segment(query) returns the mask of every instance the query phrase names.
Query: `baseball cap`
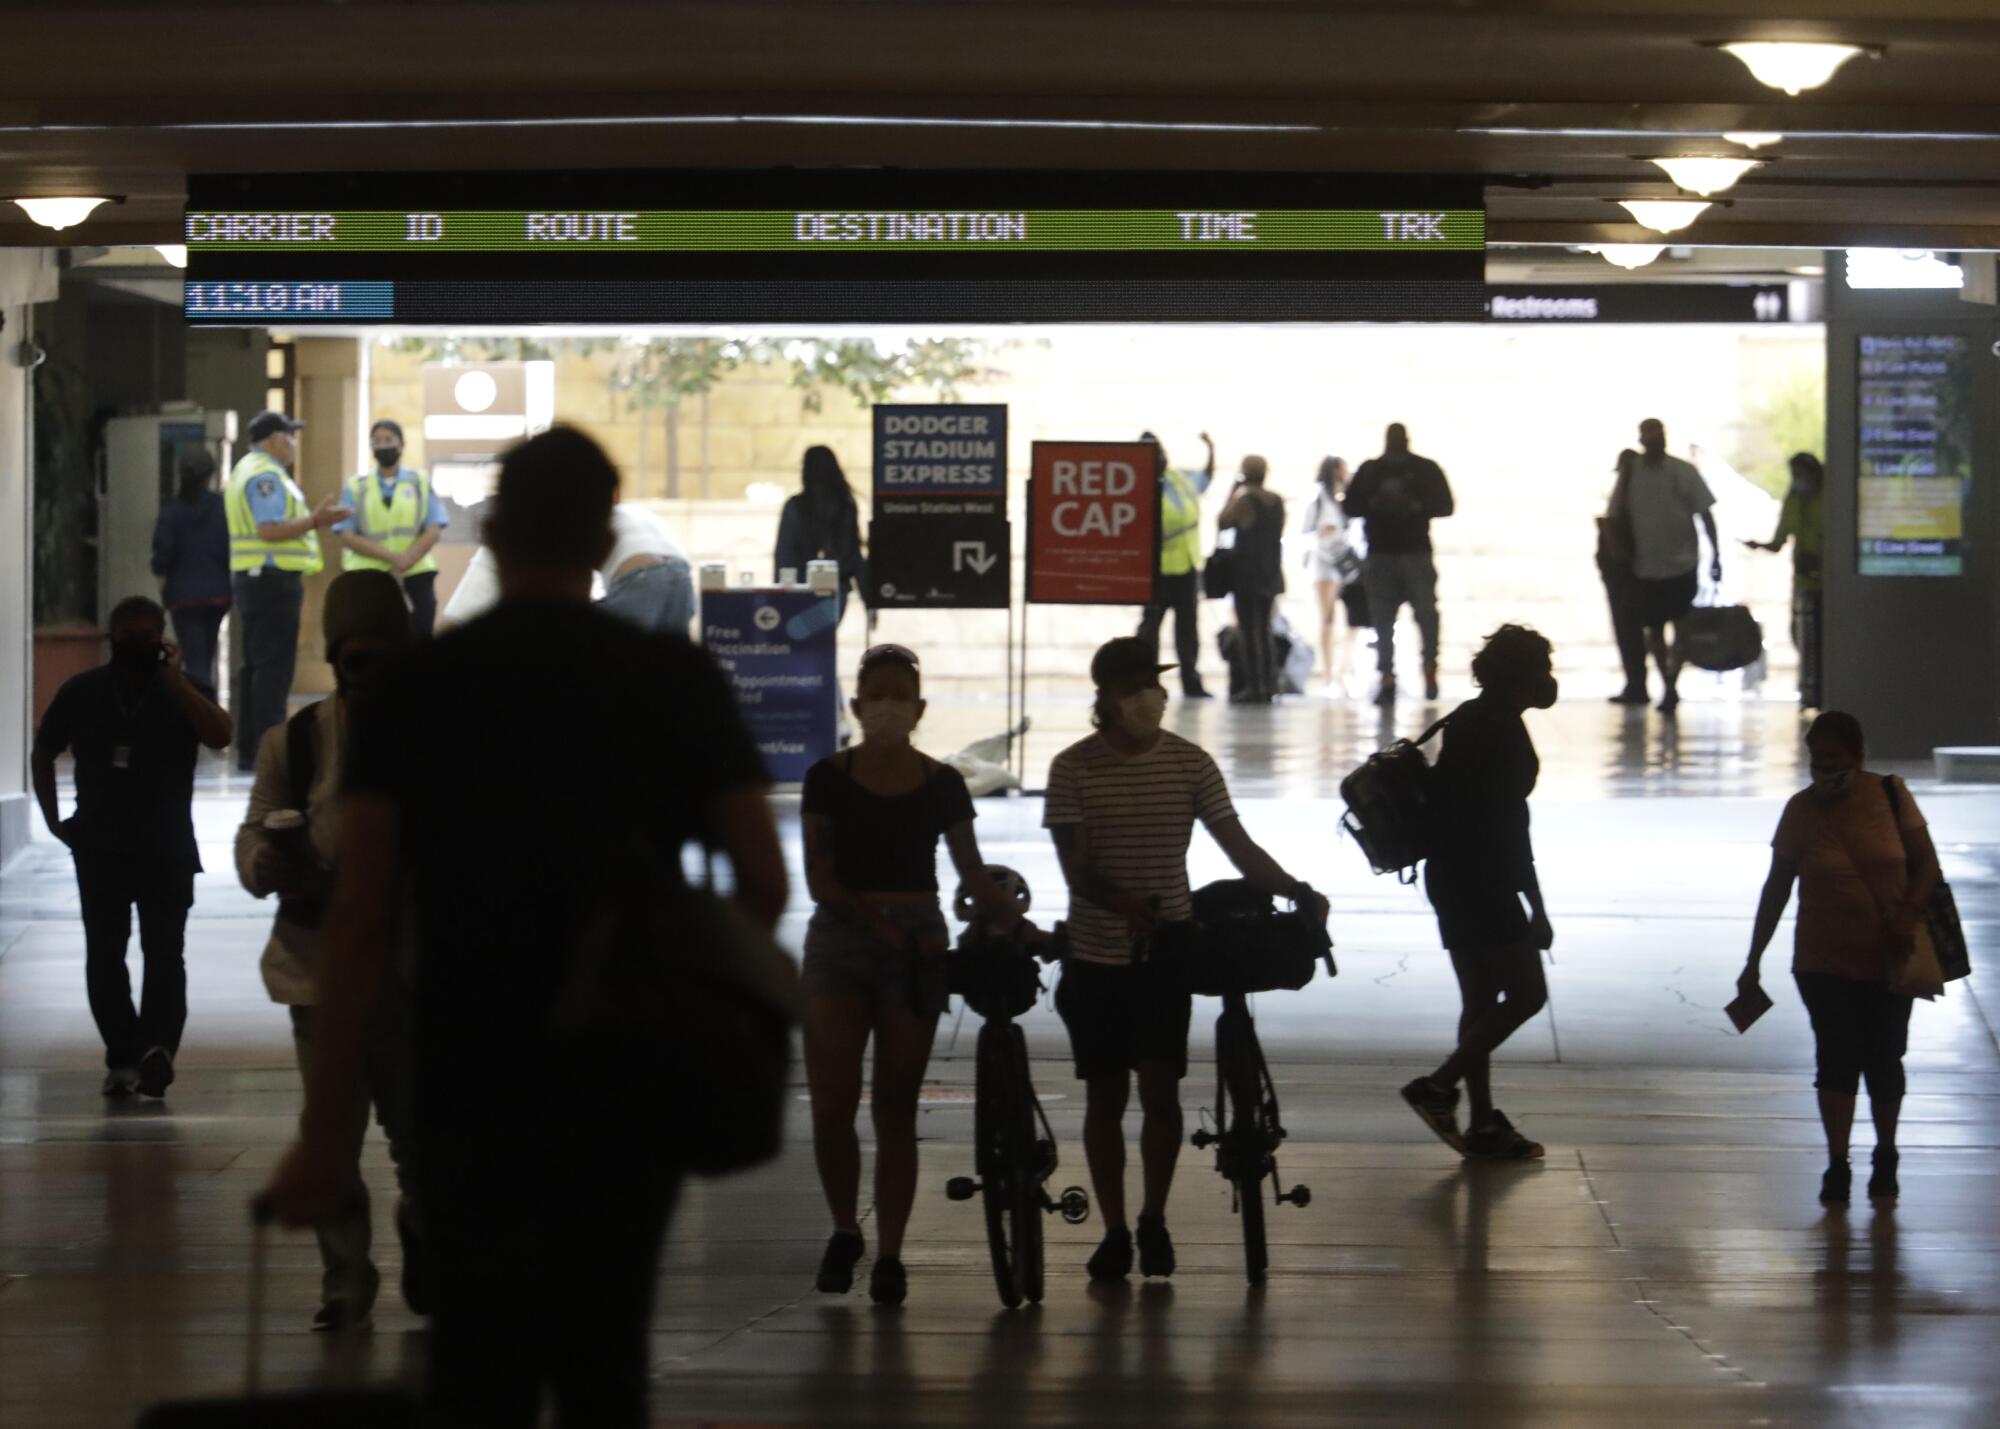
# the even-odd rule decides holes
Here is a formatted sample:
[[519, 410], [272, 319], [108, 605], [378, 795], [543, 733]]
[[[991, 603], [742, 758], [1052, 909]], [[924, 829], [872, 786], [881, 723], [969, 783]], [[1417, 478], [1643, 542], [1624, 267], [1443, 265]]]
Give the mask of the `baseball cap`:
[[267, 410], [253, 417], [247, 427], [247, 439], [253, 443], [261, 441], [278, 432], [298, 432], [306, 425], [301, 421], [296, 421], [279, 412]]
[[1177, 668], [1174, 664], [1158, 663], [1156, 650], [1145, 641], [1129, 636], [1112, 639], [1101, 646], [1093, 657], [1090, 668], [1092, 682], [1100, 689], [1127, 684], [1143, 684], [1156, 680], [1160, 673]]
[[327, 661], [333, 662], [343, 641], [358, 635], [394, 644], [409, 634], [410, 608], [400, 582], [386, 570], [364, 569], [340, 573], [328, 586], [322, 608], [322, 627]]

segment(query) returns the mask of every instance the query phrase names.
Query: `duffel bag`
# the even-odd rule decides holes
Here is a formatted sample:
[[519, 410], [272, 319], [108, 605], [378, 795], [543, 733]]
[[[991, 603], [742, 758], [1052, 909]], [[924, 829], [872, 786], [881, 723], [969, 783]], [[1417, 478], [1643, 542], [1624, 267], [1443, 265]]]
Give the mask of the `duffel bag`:
[[1745, 668], [1755, 663], [1763, 654], [1762, 628], [1746, 606], [1697, 607], [1687, 612], [1677, 624], [1682, 658], [1700, 668], [1715, 672], [1726, 672]]
[[1175, 973], [1195, 995], [1208, 996], [1301, 989], [1311, 982], [1322, 958], [1330, 962], [1330, 941], [1310, 906], [1303, 904], [1288, 911], [1278, 911], [1273, 897], [1243, 880], [1226, 880], [1204, 886], [1194, 894], [1195, 917], [1186, 935], [1170, 944]]

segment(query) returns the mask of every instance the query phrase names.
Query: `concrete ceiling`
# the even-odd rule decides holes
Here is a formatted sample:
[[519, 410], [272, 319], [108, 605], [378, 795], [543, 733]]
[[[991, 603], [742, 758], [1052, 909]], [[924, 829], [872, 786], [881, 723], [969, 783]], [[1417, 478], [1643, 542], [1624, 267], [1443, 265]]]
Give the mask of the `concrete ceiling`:
[[[1613, 199], [1676, 195], [1644, 155], [1730, 151], [1720, 132], [1745, 129], [1786, 133], [1770, 158], [1677, 242], [1780, 249], [1846, 246], [2000, 249], [2000, 0], [1813, 0], [1807, 20], [1765, 0], [1402, 0], [1396, 4], [1250, 0], [903, 0], [736, 0], [718, 4], [562, 3], [134, 3], [0, 4], [0, 194], [109, 193], [125, 200], [64, 237], [87, 244], [174, 242], [189, 172], [803, 165], [1365, 171], [1485, 174], [1495, 244], [1646, 241]], [[1794, 100], [1761, 85], [1707, 40], [1841, 39], [1885, 47], [1879, 58], [1854, 60], [1823, 89]], [[50, 241], [10, 205], [0, 205], [0, 245]]]

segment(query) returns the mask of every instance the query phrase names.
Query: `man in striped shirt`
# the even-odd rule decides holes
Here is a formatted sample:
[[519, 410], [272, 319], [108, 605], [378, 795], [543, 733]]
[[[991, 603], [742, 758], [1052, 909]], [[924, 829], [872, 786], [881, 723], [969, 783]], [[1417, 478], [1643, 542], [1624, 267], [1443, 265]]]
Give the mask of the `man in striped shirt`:
[[1107, 1236], [1088, 1264], [1093, 1280], [1122, 1280], [1132, 1269], [1134, 1238], [1125, 1218], [1123, 1118], [1136, 1072], [1143, 1116], [1140, 1144], [1145, 1191], [1136, 1237], [1142, 1274], [1171, 1276], [1175, 1253], [1163, 1218], [1183, 1131], [1178, 1086], [1185, 1073], [1192, 997], [1184, 984], [1133, 956], [1134, 942], [1193, 914], [1186, 858], [1194, 823], [1199, 819], [1246, 879], [1276, 896], [1306, 896], [1309, 890], [1283, 870], [1243, 829], [1216, 763], [1201, 748], [1160, 728], [1167, 699], [1154, 649], [1137, 638], [1120, 638], [1100, 647], [1092, 662], [1097, 733], [1062, 751], [1051, 767], [1044, 819], [1053, 836], [1071, 895], [1068, 917], [1070, 950], [1055, 1002], [1071, 1038], [1078, 1077], [1087, 1083], [1084, 1146]]

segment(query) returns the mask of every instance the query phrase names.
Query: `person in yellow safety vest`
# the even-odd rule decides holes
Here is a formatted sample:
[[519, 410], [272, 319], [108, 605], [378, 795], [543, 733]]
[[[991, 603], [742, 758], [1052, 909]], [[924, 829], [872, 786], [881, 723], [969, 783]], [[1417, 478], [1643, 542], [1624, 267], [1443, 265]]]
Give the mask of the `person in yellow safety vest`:
[[[1189, 473], [1172, 466], [1162, 447], [1161, 557], [1154, 601], [1145, 606], [1137, 636], [1157, 655], [1165, 615], [1171, 608], [1175, 617], [1175, 638], [1184, 699], [1210, 699], [1198, 673], [1200, 650], [1198, 615], [1201, 598], [1201, 501], [1213, 479], [1216, 451], [1208, 432], [1199, 437], [1208, 451], [1205, 468]], [[1150, 431], [1141, 434], [1140, 440], [1160, 447], [1158, 437]]]
[[233, 696], [238, 770], [251, 774], [264, 730], [285, 721], [296, 659], [305, 576], [322, 570], [320, 534], [351, 514], [330, 496], [311, 509], [289, 473], [298, 456], [294, 436], [305, 425], [272, 410], [254, 416], [245, 433], [251, 448], [234, 466], [225, 491], [233, 603], [239, 615], [242, 649]]
[[411, 632], [418, 639], [432, 634], [437, 614], [436, 581], [438, 566], [432, 551], [449, 523], [445, 510], [426, 473], [401, 465], [405, 444], [403, 429], [395, 420], [381, 419], [370, 430], [370, 445], [377, 469], [350, 478], [344, 497], [354, 514], [333, 528], [342, 546], [342, 570], [384, 569], [400, 579], [411, 613]]

